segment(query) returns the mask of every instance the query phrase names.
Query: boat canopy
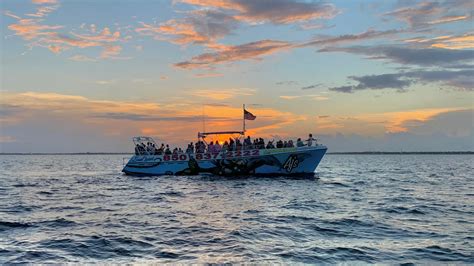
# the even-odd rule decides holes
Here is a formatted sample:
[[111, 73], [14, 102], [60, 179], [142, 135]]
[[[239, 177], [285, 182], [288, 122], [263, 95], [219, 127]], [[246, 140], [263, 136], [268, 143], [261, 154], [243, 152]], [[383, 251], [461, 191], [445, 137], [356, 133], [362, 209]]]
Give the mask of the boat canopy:
[[156, 143], [153, 138], [144, 136], [139, 136], [137, 137], [133, 137], [133, 141], [136, 146], [136, 144], [140, 144], [144, 143], [145, 144], [149, 142], [156, 145]]
[[223, 135], [236, 134], [243, 135], [245, 134], [244, 131], [220, 131], [216, 132], [198, 132], [198, 138], [204, 138], [209, 135]]

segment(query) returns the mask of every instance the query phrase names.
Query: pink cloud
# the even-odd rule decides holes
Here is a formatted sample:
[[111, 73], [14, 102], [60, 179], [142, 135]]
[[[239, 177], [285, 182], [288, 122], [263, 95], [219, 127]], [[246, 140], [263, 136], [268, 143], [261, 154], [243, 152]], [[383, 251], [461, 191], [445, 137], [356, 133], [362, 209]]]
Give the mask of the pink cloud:
[[306, 21], [314, 19], [328, 19], [336, 16], [339, 12], [334, 5], [325, 3], [289, 0], [259, 1], [231, 0], [181, 0], [181, 2], [193, 5], [236, 11], [235, 18], [239, 20], [252, 23], [269, 21], [275, 24], [286, 24]]
[[37, 4], [55, 4], [59, 2], [56, 0], [32, 0], [32, 3]]

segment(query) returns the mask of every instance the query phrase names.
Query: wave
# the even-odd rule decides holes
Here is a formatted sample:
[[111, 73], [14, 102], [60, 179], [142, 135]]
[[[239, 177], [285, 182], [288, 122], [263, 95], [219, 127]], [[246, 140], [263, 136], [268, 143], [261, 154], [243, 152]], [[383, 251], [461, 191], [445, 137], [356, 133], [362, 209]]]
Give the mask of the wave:
[[31, 225], [27, 223], [17, 222], [0, 221], [0, 232], [3, 231], [5, 231], [13, 229], [23, 229], [31, 227]]

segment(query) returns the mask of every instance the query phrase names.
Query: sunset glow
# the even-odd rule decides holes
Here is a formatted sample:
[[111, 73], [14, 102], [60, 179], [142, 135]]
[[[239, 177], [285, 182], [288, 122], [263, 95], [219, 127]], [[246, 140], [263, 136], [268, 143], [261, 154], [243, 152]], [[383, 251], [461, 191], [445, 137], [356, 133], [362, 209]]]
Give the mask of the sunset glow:
[[305, 137], [311, 132], [328, 145], [330, 151], [369, 150], [474, 150], [474, 104], [474, 72], [473, 1], [336, 1], [330, 2], [287, 0], [278, 0], [269, 4], [264, 1], [210, 0], [88, 2], [51, 0], [2, 0], [2, 72], [0, 98], [0, 152], [120, 152], [132, 150], [130, 139], [136, 135], [149, 135], [164, 143], [181, 146], [195, 140], [199, 131], [242, 130], [242, 104], [258, 118], [247, 122], [247, 135], [269, 139]]

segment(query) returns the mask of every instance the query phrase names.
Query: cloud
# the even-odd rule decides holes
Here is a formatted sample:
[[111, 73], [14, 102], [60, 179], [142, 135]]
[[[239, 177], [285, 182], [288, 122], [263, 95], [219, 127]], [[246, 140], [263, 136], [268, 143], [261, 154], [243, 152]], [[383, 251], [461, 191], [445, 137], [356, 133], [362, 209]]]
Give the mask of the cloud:
[[95, 83], [99, 85], [109, 85], [115, 83], [115, 80], [97, 80]]
[[428, 22], [428, 24], [432, 25], [436, 24], [440, 24], [453, 22], [465, 20], [472, 18], [468, 15], [458, 15], [456, 16], [444, 16], [435, 20]]
[[299, 83], [296, 81], [290, 80], [288, 81], [283, 81], [277, 82], [274, 84], [279, 85], [285, 85], [289, 86], [293, 85], [297, 85]]
[[17, 35], [28, 41], [45, 37], [46, 38], [56, 34], [52, 31], [63, 28], [63, 26], [57, 25], [44, 25], [38, 24], [37, 20], [31, 19], [18, 19], [18, 23], [9, 25], [8, 28], [16, 33], [14, 34]]
[[408, 39], [403, 40], [404, 42], [418, 47], [427, 48], [432, 48], [455, 49], [457, 50], [462, 49], [474, 49], [474, 34], [470, 33], [459, 35], [447, 35], [434, 37], [430, 38], [424, 37], [419, 37]]
[[439, 70], [425, 71], [421, 70], [401, 73], [406, 77], [411, 78], [419, 82], [426, 83], [434, 82], [443, 84], [443, 85], [455, 88], [466, 91], [474, 91], [474, 69], [466, 69], [464, 70], [453, 71], [447, 70]]
[[467, 109], [465, 110], [457, 110], [446, 112], [439, 113], [421, 121], [419, 120], [409, 120], [403, 121], [400, 125], [410, 132], [421, 135], [428, 135], [434, 132], [441, 133], [453, 137], [464, 137], [473, 135], [474, 131], [474, 109]]
[[344, 93], [353, 93], [355, 89], [355, 87], [358, 87], [356, 86], [338, 86], [340, 87], [335, 87], [329, 88], [330, 91], [334, 91]]
[[[145, 134], [154, 136], [158, 136], [173, 145], [184, 145], [184, 140], [194, 140], [196, 131], [201, 130], [203, 109], [207, 130], [235, 130], [241, 128], [242, 106], [235, 107], [224, 104], [206, 104], [203, 108], [202, 101], [183, 101], [177, 105], [174, 101], [166, 103], [98, 100], [76, 95], [66, 95], [55, 93], [43, 93], [33, 92], [15, 93], [7, 92], [2, 94], [0, 101], [2, 107], [16, 103], [2, 117], [6, 117], [10, 120], [2, 123], [2, 136], [15, 136], [15, 145], [7, 146], [2, 145], [2, 151], [29, 152], [62, 152], [113, 151], [118, 152], [133, 151], [133, 146], [129, 143], [132, 136]], [[248, 122], [249, 133], [262, 132], [259, 136], [266, 137], [268, 131], [275, 131], [300, 120], [300, 115], [269, 108], [253, 107], [252, 112], [259, 116], [257, 120]], [[41, 142], [37, 139], [41, 135]]]
[[229, 34], [236, 28], [238, 23], [233, 16], [214, 10], [197, 10], [187, 13], [187, 17], [180, 19], [172, 19], [158, 25], [147, 24], [142, 22], [142, 26], [135, 29], [136, 32], [143, 35], [153, 36], [155, 39], [168, 41], [179, 45], [194, 44], [201, 44], [206, 45], [212, 48], [218, 48], [217, 40]]
[[352, 93], [356, 91], [372, 89], [372, 90], [383, 89], [395, 89], [399, 92], [403, 92], [405, 88], [414, 83], [440, 83], [446, 86], [466, 91], [474, 91], [474, 70], [468, 69], [470, 70], [460, 70], [456, 71], [446, 70], [419, 70], [409, 71], [391, 74], [372, 75], [362, 76], [350, 76], [349, 78], [359, 83], [358, 84], [329, 88], [330, 91], [333, 91], [345, 93]]
[[205, 78], [220, 77], [224, 75], [221, 73], [214, 72], [211, 72], [207, 73], [197, 73], [193, 75], [196, 78]]
[[333, 36], [325, 37], [318, 37], [312, 40], [298, 45], [298, 47], [313, 46], [330, 46], [367, 40], [371, 39], [375, 39], [385, 37], [394, 36], [398, 34], [402, 33], [406, 30], [393, 30], [379, 31], [370, 29], [366, 31], [358, 34], [350, 34], [342, 35], [334, 37]]
[[191, 95], [199, 97], [212, 99], [215, 100], [225, 100], [236, 97], [237, 96], [250, 96], [254, 95], [256, 91], [255, 89], [247, 88], [241, 88], [237, 89], [231, 89], [223, 90], [213, 89], [215, 90], [208, 89], [196, 90], [191, 92]]
[[403, 89], [411, 84], [411, 80], [405, 80], [401, 79], [402, 76], [398, 74], [383, 74], [381, 75], [372, 75], [356, 77], [357, 76], [350, 76], [349, 78], [358, 82], [358, 84], [354, 86], [346, 86], [331, 88], [329, 90], [341, 92], [350, 93], [356, 90], [377, 89], [385, 89], [389, 88], [392, 89], [396, 89], [403, 92]]
[[[149, 115], [141, 114], [119, 113], [105, 113], [103, 114], [99, 114], [91, 116], [93, 118], [111, 119], [118, 120], [144, 121], [163, 121], [184, 122], [202, 122], [203, 118], [203, 115], [193, 116], [165, 116]], [[214, 117], [205, 116], [205, 121], [227, 121], [232, 119], [228, 117]]]
[[[4, 136], [0, 135], [0, 143], [12, 143], [16, 142], [16, 138], [15, 138], [12, 136]], [[1, 145], [0, 147], [1, 149]]]
[[[8, 11], [4, 13], [18, 21], [7, 26], [15, 35], [19, 36], [28, 42], [30, 49], [34, 47], [41, 47], [46, 48], [52, 52], [58, 54], [66, 50], [74, 48], [80, 48], [101, 47], [104, 49], [98, 58], [120, 59], [117, 56], [121, 50], [120, 42], [124, 42], [127, 38], [121, 38], [120, 32], [116, 31], [112, 33], [107, 26], [98, 34], [95, 33], [95, 26], [90, 28], [90, 33], [79, 34], [74, 32], [65, 33], [60, 31], [65, 27], [61, 25], [48, 25], [44, 24], [44, 18], [50, 13], [56, 10], [59, 6], [55, 1], [39, 1], [35, 2], [38, 5], [36, 14], [25, 14], [33, 18], [22, 18]], [[71, 60], [78, 61], [90, 61], [82, 57], [72, 57]], [[53, 6], [50, 4], [56, 4]]]
[[83, 62], [96, 62], [97, 60], [93, 58], [88, 57], [83, 55], [75, 55], [68, 58], [69, 59], [74, 61]]
[[424, 28], [436, 24], [447, 23], [470, 19], [471, 15], [469, 11], [470, 10], [474, 9], [474, 3], [469, 0], [463, 0], [455, 1], [448, 0], [444, 1], [427, 1], [417, 2], [413, 1], [414, 5], [406, 6], [397, 9], [383, 14], [386, 18], [393, 18], [406, 23], [413, 28]]
[[[289, 42], [273, 40], [263, 40], [239, 45], [231, 46], [220, 45], [215, 53], [205, 53], [194, 57], [190, 60], [177, 63], [174, 66], [185, 69], [202, 68], [212, 68], [215, 64], [219, 64], [251, 59], [258, 59], [263, 55], [274, 53], [295, 48], [302, 48], [310, 46], [331, 46], [339, 44], [355, 42], [364, 40], [384, 37], [398, 34], [404, 30], [393, 30], [383, 31], [369, 30], [360, 34], [348, 35], [344, 35], [333, 37], [321, 37], [298, 44], [294, 44]], [[329, 47], [327, 50], [323, 49], [319, 50], [324, 52], [332, 51]]]
[[228, 0], [181, 0], [180, 2], [206, 7], [235, 11], [234, 17], [239, 20], [251, 23], [271, 22], [275, 24], [286, 24], [298, 22], [302, 22], [315, 19], [327, 19], [332, 18], [338, 14], [339, 12], [334, 5], [321, 2], [311, 1], [277, 0], [267, 1]]
[[280, 97], [279, 95], [279, 98], [287, 100], [291, 100], [300, 98], [302, 96], [294, 96], [296, 95], [289, 96], [285, 95], [281, 95]]
[[324, 23], [303, 23], [305, 24], [301, 24], [300, 27], [301, 28], [305, 30], [310, 30], [319, 29], [317, 30], [327, 29], [335, 27], [335, 25], [328, 25]]
[[310, 97], [314, 100], [320, 101], [324, 101], [329, 100], [329, 97], [325, 96], [317, 95], [313, 95]]
[[252, 59], [258, 59], [262, 56], [271, 54], [280, 51], [288, 49], [292, 46], [290, 43], [282, 41], [267, 40], [263, 40], [234, 46], [229, 46], [224, 50], [212, 53], [206, 53], [193, 57], [191, 60], [177, 63], [173, 66], [184, 69], [203, 68], [210, 68], [214, 65]]
[[321, 83], [317, 83], [319, 84], [316, 84], [308, 86], [303, 87], [300, 89], [305, 90], [314, 89], [322, 86], [323, 84]]
[[329, 99], [328, 97], [320, 95], [280, 95], [279, 98], [287, 100], [303, 99], [308, 100], [308, 99], [313, 100], [320, 101], [324, 101]]
[[100, 55], [100, 58], [117, 58], [117, 57], [122, 49], [122, 47], [117, 45], [106, 45]]
[[25, 15], [27, 16], [39, 18], [42, 18], [53, 12], [59, 8], [59, 5], [55, 5], [53, 6], [38, 6], [36, 12], [34, 13], [29, 13]]
[[431, 48], [432, 47], [447, 49], [474, 49], [474, 35], [472, 34], [464, 34], [466, 35], [458, 36], [449, 36], [445, 38], [440, 39], [440, 38], [433, 39], [431, 44]]
[[58, 0], [32, 0], [32, 3], [37, 4], [57, 4], [58, 2]]
[[471, 62], [474, 58], [474, 52], [471, 50], [457, 50], [434, 48], [411, 48], [395, 46], [376, 46], [372, 47], [362, 46], [355, 46], [351, 47], [344, 47], [324, 48], [319, 50], [319, 52], [344, 52], [367, 55], [371, 59], [387, 59], [402, 64], [425, 66], [448, 66], [451, 64], [456, 64], [464, 62]]

